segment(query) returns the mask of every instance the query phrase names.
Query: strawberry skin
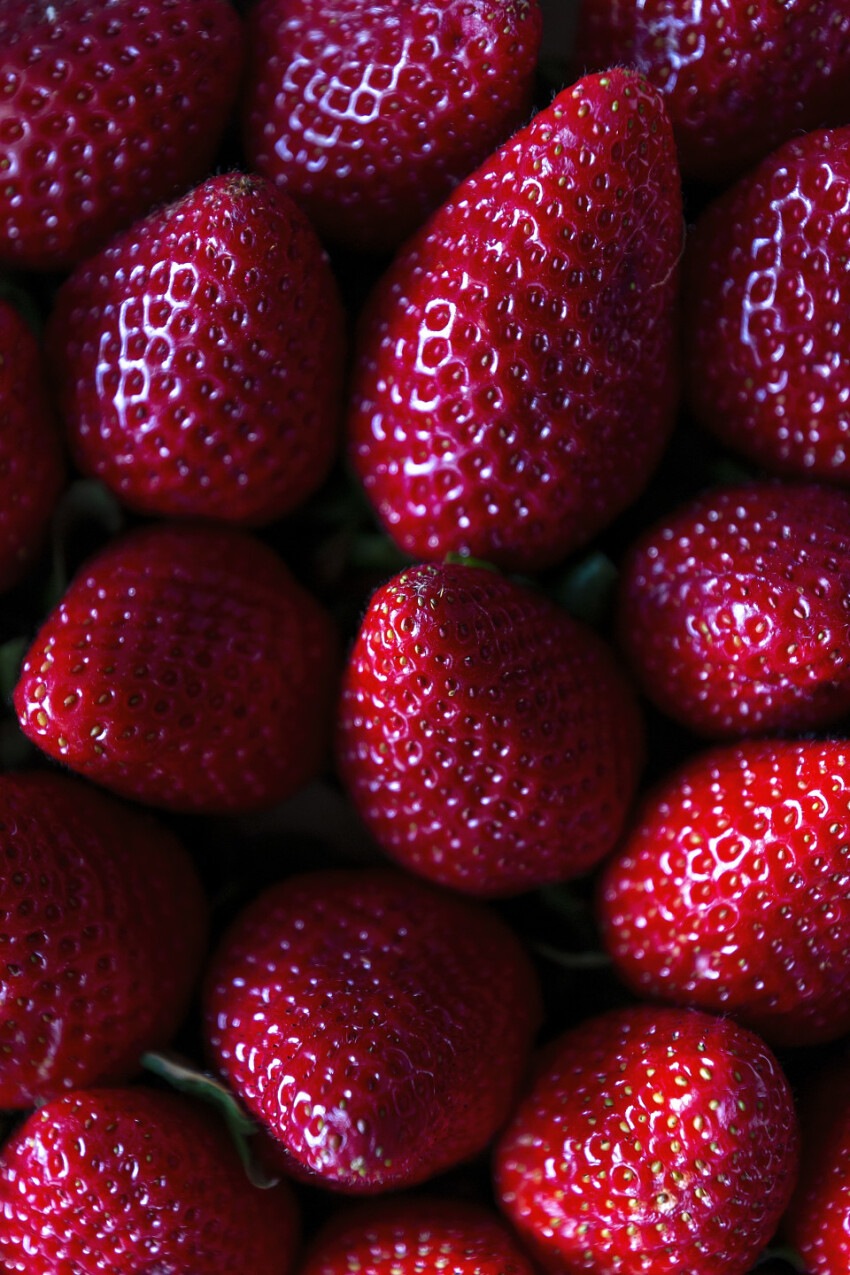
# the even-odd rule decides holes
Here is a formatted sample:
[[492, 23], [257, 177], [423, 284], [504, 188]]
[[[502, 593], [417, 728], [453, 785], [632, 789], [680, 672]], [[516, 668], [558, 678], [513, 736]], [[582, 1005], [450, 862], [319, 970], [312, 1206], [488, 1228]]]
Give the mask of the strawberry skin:
[[462, 180], [520, 125], [529, 111], [542, 23], [538, 0], [312, 0], [260, 0], [249, 17], [247, 87], [243, 106], [245, 148], [251, 167], [275, 180], [305, 209], [321, 235], [359, 251], [389, 252], [411, 235]]
[[496, 1189], [509, 1218], [549, 1270], [615, 1275], [744, 1275], [773, 1233], [794, 1186], [798, 1153], [797, 1125], [790, 1090], [776, 1059], [760, 1039], [734, 1024], [695, 1011], [639, 1007], [614, 1011], [585, 1022], [552, 1044], [535, 1086], [519, 1107], [496, 1151]]
[[56, 610], [48, 617], [28, 653], [14, 697], [23, 732], [48, 755], [121, 795], [176, 810], [208, 812], [256, 809], [280, 801], [317, 775], [325, 761], [337, 672], [337, 639], [330, 619], [272, 551], [246, 533], [223, 527], [163, 524], [139, 530], [113, 542], [79, 571]]
[[173, 1093], [118, 1088], [79, 1091], [55, 1100], [32, 1115], [5, 1146], [0, 1161], [0, 1262], [7, 1275], [175, 1275], [180, 1272], [204, 1275], [288, 1275], [293, 1259], [298, 1227], [294, 1202], [285, 1184], [264, 1192], [252, 1186], [222, 1121], [211, 1110]]
[[809, 1076], [800, 1103], [802, 1154], [798, 1184], [783, 1224], [783, 1235], [801, 1256], [810, 1275], [841, 1275], [850, 1268], [850, 1069], [845, 1061]]
[[522, 1079], [539, 1013], [539, 994], [532, 966], [509, 929], [481, 906], [386, 869], [322, 871], [292, 878], [268, 890], [243, 912], [223, 941], [207, 975], [206, 1014], [208, 1044], [214, 1063], [249, 1110], [279, 1142], [288, 1172], [333, 1190], [364, 1194], [415, 1185], [483, 1151], [507, 1117]]
[[337, 743], [340, 773], [359, 811], [383, 850], [409, 869], [454, 888], [483, 896], [508, 895], [565, 879], [588, 870], [614, 846], [634, 794], [642, 762], [642, 725], [633, 693], [602, 639], [540, 595], [489, 570], [467, 565], [432, 564], [406, 569], [373, 597], [344, 674]]
[[679, 180], [673, 141], [660, 96], [635, 74], [616, 71], [586, 79], [564, 92], [463, 184], [402, 251], [379, 285], [362, 320], [349, 426], [352, 462], [386, 529], [405, 552], [418, 559], [439, 559], [448, 551], [465, 552], [511, 569], [541, 570], [589, 539], [639, 494], [663, 449], [676, 405], [675, 304], [682, 226]]
[[242, 26], [226, 0], [73, 0], [0, 0], [0, 233], [0, 265], [35, 270], [67, 269], [103, 244], [110, 235], [196, 181], [208, 170], [236, 95], [242, 60]]
[[61, 289], [48, 329], [48, 348], [56, 377], [59, 401], [76, 463], [86, 473], [101, 478], [129, 507], [146, 514], [208, 517], [252, 525], [277, 519], [305, 500], [326, 476], [336, 449], [344, 362], [343, 313], [325, 253], [301, 211], [263, 179], [232, 174], [209, 179], [177, 203], [153, 215], [116, 238], [101, 253], [83, 263]]
[[850, 127], [812, 133], [783, 146], [706, 210], [693, 233], [687, 254], [685, 322], [687, 388], [694, 412], [701, 423], [724, 443], [773, 473], [850, 484], [850, 328], [847, 317], [850, 294], [846, 261], [850, 236]]
[[836, 720], [850, 710], [850, 499], [842, 493], [819, 486], [757, 483], [710, 491], [652, 527], [631, 550], [623, 569], [620, 598], [620, 639], [638, 682], [658, 707], [699, 735], [718, 738], [815, 728]]

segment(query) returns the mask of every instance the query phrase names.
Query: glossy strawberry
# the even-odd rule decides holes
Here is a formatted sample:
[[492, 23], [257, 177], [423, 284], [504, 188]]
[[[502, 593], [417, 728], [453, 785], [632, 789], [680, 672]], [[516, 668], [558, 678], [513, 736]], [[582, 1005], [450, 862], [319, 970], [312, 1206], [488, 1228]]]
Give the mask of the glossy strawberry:
[[0, 1158], [0, 1261], [7, 1275], [167, 1275], [191, 1271], [195, 1275], [288, 1275], [294, 1254], [297, 1224], [293, 1199], [284, 1184], [264, 1192], [252, 1186], [222, 1121], [209, 1109], [176, 1094], [122, 1088], [79, 1091], [54, 1101], [32, 1115], [7, 1143]]
[[729, 1021], [696, 1012], [642, 1006], [613, 1012], [587, 1021], [554, 1042], [532, 1091], [522, 1102], [496, 1150], [497, 1191], [508, 1216], [549, 1270], [614, 1275], [744, 1275], [773, 1233], [793, 1188], [797, 1168], [798, 1134], [790, 1090], [775, 1057], [758, 1038]]
[[800, 1104], [802, 1155], [798, 1184], [783, 1226], [783, 1233], [801, 1256], [810, 1275], [842, 1275], [850, 1266], [850, 1069], [845, 1061], [824, 1069], [819, 1069], [808, 1079]]
[[834, 721], [850, 710], [850, 498], [821, 486], [756, 483], [745, 487], [727, 487], [708, 492], [652, 527], [633, 548], [623, 570], [620, 601], [621, 644], [644, 691], [661, 709], [697, 733], [711, 737], [733, 737], [786, 729], [809, 729]]
[[237, 91], [242, 59], [241, 24], [226, 0], [54, 0], [0, 0], [0, 223], [0, 264], [36, 270], [68, 268], [105, 242], [110, 235], [196, 181], [209, 169]]
[[336, 638], [329, 618], [270, 549], [244, 532], [210, 526], [165, 524], [139, 530], [111, 544], [82, 568], [30, 647], [14, 697], [23, 731], [46, 753], [117, 793], [171, 809], [207, 812], [257, 808], [281, 800], [319, 773], [325, 757], [336, 679]]
[[77, 269], [60, 291], [47, 335], [61, 406], [75, 458], [83, 472], [99, 477], [130, 507], [146, 514], [211, 517], [246, 524], [269, 523], [302, 502], [324, 479], [336, 449], [344, 359], [342, 310], [325, 254], [302, 213], [263, 179], [234, 174], [211, 178], [175, 204], [138, 223]]
[[602, 639], [540, 595], [490, 571], [471, 565], [414, 566], [394, 578], [373, 596], [344, 675], [337, 748], [341, 774], [358, 809], [382, 848], [405, 866], [446, 885], [480, 895], [511, 894], [577, 875], [597, 863], [615, 844], [635, 790], [642, 761], [642, 728], [634, 695]]
[[784, 145], [710, 207], [698, 222], [688, 249], [686, 333], [688, 391], [695, 413], [705, 427], [732, 448], [772, 472], [850, 484], [850, 329], [846, 318], [850, 293], [847, 265], [850, 238], [850, 127], [813, 133]]
[[539, 0], [329, 0], [263, 0], [251, 11], [244, 111], [245, 146], [250, 165], [273, 179], [300, 203], [322, 235], [358, 250], [389, 252], [418, 228], [433, 209], [522, 122], [530, 107], [535, 64], [541, 36]]
[[378, 287], [362, 323], [349, 426], [352, 461], [385, 527], [407, 553], [432, 560], [453, 549], [523, 571], [543, 568], [591, 537], [638, 494], [661, 453], [672, 419], [676, 398], [674, 309], [682, 231], [678, 169], [670, 130], [659, 95], [636, 75], [617, 71], [586, 79], [563, 93], [465, 182], [404, 249]]
[[367, 1194], [416, 1184], [484, 1150], [508, 1115], [523, 1076], [538, 1015], [538, 992], [532, 968], [509, 928], [483, 908], [391, 871], [365, 869], [318, 872], [295, 877], [268, 890], [243, 912], [225, 938], [210, 968], [206, 998], [207, 1036], [214, 1063], [250, 1111], [279, 1142], [289, 1172], [334, 1190]]

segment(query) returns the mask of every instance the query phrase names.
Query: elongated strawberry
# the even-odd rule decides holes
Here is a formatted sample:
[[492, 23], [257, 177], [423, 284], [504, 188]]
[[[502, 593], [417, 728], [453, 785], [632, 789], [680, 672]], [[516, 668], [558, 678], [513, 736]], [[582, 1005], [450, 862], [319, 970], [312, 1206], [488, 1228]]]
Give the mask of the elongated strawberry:
[[111, 544], [79, 571], [56, 610], [47, 619], [26, 657], [14, 700], [24, 732], [49, 755], [115, 792], [155, 805], [192, 812], [257, 808], [281, 800], [318, 773], [324, 761], [336, 680], [336, 638], [330, 619], [272, 551], [242, 531], [210, 526], [162, 524], [137, 531]]
[[826, 1069], [820, 1068], [809, 1077], [801, 1097], [800, 1112], [802, 1151], [799, 1181], [783, 1224], [783, 1233], [801, 1256], [810, 1275], [839, 1275], [850, 1267], [850, 1072], [846, 1060]]
[[352, 461], [386, 529], [406, 552], [421, 559], [441, 558], [449, 549], [513, 568], [532, 570], [551, 564], [595, 534], [638, 494], [662, 451], [676, 406], [675, 303], [682, 226], [678, 171], [670, 128], [659, 95], [637, 75], [614, 71], [583, 80], [563, 93], [463, 184], [402, 251], [378, 287], [362, 323], [349, 426]]

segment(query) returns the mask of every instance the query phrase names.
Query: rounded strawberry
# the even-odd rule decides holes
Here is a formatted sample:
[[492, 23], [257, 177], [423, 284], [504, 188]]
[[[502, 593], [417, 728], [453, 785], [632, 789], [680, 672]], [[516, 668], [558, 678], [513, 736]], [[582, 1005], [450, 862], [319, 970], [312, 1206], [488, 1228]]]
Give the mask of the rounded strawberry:
[[693, 1011], [642, 1007], [614, 1011], [585, 1022], [553, 1043], [532, 1092], [522, 1102], [496, 1150], [497, 1191], [508, 1216], [548, 1269], [602, 1275], [744, 1275], [774, 1231], [795, 1184], [798, 1150], [797, 1125], [789, 1086], [770, 1050], [758, 1038], [733, 1023]]
[[203, 812], [246, 810], [276, 803], [316, 776], [326, 759], [337, 673], [337, 640], [330, 619], [272, 551], [244, 532], [215, 526], [163, 524], [139, 530], [112, 543], [82, 568], [38, 634], [24, 662], [14, 699], [23, 731], [47, 754], [117, 793], [170, 809]]
[[510, 930], [482, 907], [391, 871], [364, 869], [319, 872], [295, 877], [270, 889], [243, 912], [223, 941], [207, 976], [206, 1015], [209, 1046], [216, 1065], [248, 1108], [281, 1145], [285, 1166], [295, 1175], [348, 1193], [371, 1193], [417, 1184], [484, 1150], [509, 1113], [522, 1078], [538, 1017], [539, 995], [531, 965]]
[[561, 95], [464, 183], [402, 251], [374, 293], [361, 327], [349, 425], [352, 461], [385, 527], [406, 553], [424, 560], [457, 550], [518, 570], [541, 570], [590, 538], [640, 493], [664, 446], [676, 406], [675, 303], [682, 225], [679, 179], [672, 136], [660, 96], [635, 74], [616, 71], [582, 80]]
[[441, 883], [478, 895], [507, 895], [562, 880], [588, 870], [614, 846], [634, 794], [642, 762], [642, 726], [633, 693], [602, 639], [540, 595], [482, 567], [436, 563], [407, 569], [374, 594], [345, 672], [338, 724], [339, 771], [363, 818], [384, 851], [407, 867]]
[[784, 729], [809, 729], [834, 721], [850, 710], [850, 500], [844, 494], [814, 485], [786, 486], [774, 482], [712, 490], [656, 524], [634, 545], [623, 570], [620, 601], [620, 640], [642, 689], [665, 712], [695, 732], [710, 737], [733, 737]]
[[241, 24], [227, 0], [51, 0], [0, 0], [0, 264], [35, 270], [67, 269], [104, 243], [111, 234], [198, 180], [209, 168], [236, 95], [242, 62]]
[[844, 1062], [813, 1074], [806, 1084], [800, 1106], [802, 1154], [798, 1184], [783, 1225], [783, 1233], [801, 1256], [810, 1275], [841, 1275], [850, 1268], [850, 1067]]
[[784, 145], [707, 209], [695, 227], [687, 252], [685, 325], [687, 388], [696, 417], [717, 438], [771, 472], [850, 484], [850, 326], [846, 320], [850, 293], [846, 264], [850, 234], [850, 127], [813, 133]]
[[292, 1266], [298, 1227], [290, 1190], [283, 1184], [264, 1192], [251, 1185], [225, 1126], [212, 1111], [176, 1094], [118, 1088], [79, 1091], [57, 1099], [32, 1115], [7, 1143], [0, 1157], [0, 1262], [7, 1275], [166, 1275], [190, 1271], [195, 1275], [287, 1275]]
[[360, 251], [390, 252], [418, 228], [435, 207], [523, 121], [529, 109], [542, 23], [537, 0], [381, 0], [261, 0], [250, 14], [244, 119], [245, 148], [252, 167], [272, 178], [303, 207], [323, 236]]
[[130, 507], [145, 514], [208, 517], [252, 525], [273, 521], [301, 503], [323, 480], [336, 453], [344, 358], [343, 310], [326, 256], [303, 214], [263, 178], [231, 174], [209, 179], [177, 203], [154, 214], [115, 239], [98, 255], [82, 264], [60, 290], [48, 330], [48, 343], [61, 407], [76, 462], [85, 473], [99, 477]]

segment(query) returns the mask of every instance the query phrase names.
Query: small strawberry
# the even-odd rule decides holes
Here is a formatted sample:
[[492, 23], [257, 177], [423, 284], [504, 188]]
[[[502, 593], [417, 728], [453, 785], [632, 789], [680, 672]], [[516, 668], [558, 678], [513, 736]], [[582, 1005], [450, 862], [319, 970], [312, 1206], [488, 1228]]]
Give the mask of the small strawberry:
[[295, 1175], [348, 1193], [373, 1193], [417, 1184], [483, 1151], [507, 1117], [523, 1077], [540, 1005], [534, 970], [509, 929], [481, 906], [433, 889], [411, 877], [385, 870], [362, 869], [318, 872], [295, 877], [268, 890], [243, 912], [223, 941], [209, 971], [206, 1004], [208, 1043], [216, 1066], [249, 1110], [281, 1144], [285, 1166]]
[[81, 570], [37, 636], [25, 661], [14, 699], [23, 730], [44, 752], [119, 794], [172, 809], [202, 812], [247, 810], [279, 802], [318, 773], [325, 759], [336, 682], [337, 642], [330, 619], [272, 551], [246, 533], [222, 527], [166, 524], [142, 529], [112, 543]]
[[261, 0], [250, 14], [244, 119], [245, 148], [251, 166], [275, 180], [305, 209], [322, 235], [358, 250], [388, 252], [405, 240], [469, 173], [518, 127], [530, 108], [535, 64], [541, 37], [541, 14], [536, 0], [338, 0]]
[[285, 1184], [263, 1192], [250, 1183], [223, 1123], [209, 1109], [178, 1095], [139, 1089], [81, 1090], [51, 1102], [32, 1115], [7, 1143], [0, 1157], [0, 1264], [8, 1275], [191, 1275], [286, 1275], [292, 1267], [297, 1229], [294, 1200]]
[[743, 1275], [771, 1237], [794, 1187], [799, 1140], [790, 1090], [776, 1059], [759, 1039], [733, 1023], [693, 1011], [640, 1007], [614, 1011], [585, 1022], [553, 1043], [532, 1092], [523, 1100], [496, 1151], [497, 1190], [506, 1213], [549, 1270], [613, 1275]]
[[810, 1275], [842, 1275], [850, 1269], [850, 1069], [846, 1061], [809, 1076], [800, 1104], [802, 1151], [799, 1180], [783, 1225], [783, 1234], [800, 1254]]
[[339, 769], [358, 809], [383, 850], [405, 866], [446, 885], [480, 895], [511, 894], [578, 875], [597, 863], [615, 844], [634, 794], [642, 761], [642, 726], [633, 693], [601, 638], [540, 595], [486, 569], [467, 565], [437, 564], [408, 568], [378, 591], [370, 603], [344, 677], [338, 732]]
[[665, 712], [702, 736], [731, 737], [785, 729], [809, 729], [834, 721], [850, 710], [850, 499], [842, 493], [816, 486], [756, 483], [710, 491], [652, 527], [632, 549], [623, 571], [620, 604], [620, 640], [637, 678], [647, 695]]
[[236, 95], [243, 55], [240, 23], [227, 0], [50, 0], [0, 0], [0, 264], [35, 270], [66, 269], [100, 246], [110, 235], [199, 179], [210, 165]]
[[682, 230], [679, 179], [672, 136], [660, 97], [638, 75], [616, 71], [581, 81], [557, 99], [468, 179], [402, 251], [374, 294], [362, 324], [350, 419], [352, 461], [385, 527], [407, 554], [433, 560], [454, 549], [519, 570], [541, 570], [593, 536], [640, 493], [664, 446], [676, 405], [674, 308]]
[[325, 478], [337, 445], [344, 358], [342, 309], [326, 256], [302, 213], [264, 179], [232, 174], [210, 179], [175, 204], [138, 223], [77, 269], [61, 289], [46, 334], [62, 409], [76, 463], [86, 473], [101, 478], [129, 507], [147, 514], [210, 517], [254, 525], [277, 519], [303, 501]]
[[848, 250], [850, 242], [850, 127], [813, 133], [784, 145], [707, 209], [699, 221], [689, 243], [685, 319], [688, 393], [699, 421], [727, 445], [775, 473], [850, 485], [850, 348]]

